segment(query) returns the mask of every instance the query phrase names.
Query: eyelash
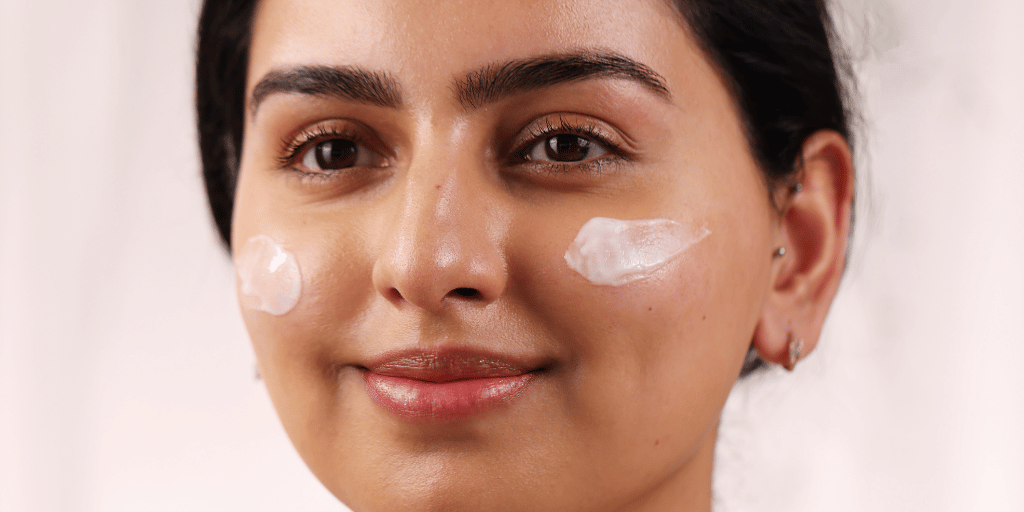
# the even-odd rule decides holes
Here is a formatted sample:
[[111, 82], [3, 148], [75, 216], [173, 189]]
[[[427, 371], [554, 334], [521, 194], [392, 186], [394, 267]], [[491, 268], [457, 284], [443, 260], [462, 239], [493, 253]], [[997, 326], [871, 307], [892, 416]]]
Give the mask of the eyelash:
[[[611, 141], [600, 128], [593, 124], [583, 124], [573, 123], [563, 118], [559, 118], [557, 124], [548, 120], [541, 125], [535, 124], [528, 129], [525, 142], [519, 145], [511, 154], [510, 165], [525, 165], [541, 169], [548, 174], [562, 174], [570, 172], [584, 172], [589, 173], [600, 172], [605, 165], [619, 161], [630, 159], [620, 146]], [[282, 138], [278, 161], [280, 169], [298, 173], [304, 181], [327, 181], [335, 176], [338, 172], [317, 172], [305, 170], [298, 164], [307, 152], [321, 142], [333, 139], [345, 139], [366, 147], [372, 146], [357, 131], [342, 129], [323, 124], [319, 124], [304, 130], [292, 138]], [[552, 162], [531, 160], [528, 156], [532, 149], [547, 139], [559, 135], [574, 135], [592, 140], [608, 151], [607, 155], [579, 162]]]
[[[598, 171], [606, 164], [619, 160], [629, 160], [628, 156], [621, 147], [610, 140], [603, 131], [593, 124], [575, 124], [563, 118], [559, 118], [557, 125], [549, 121], [540, 126], [531, 127], [528, 131], [527, 141], [519, 146], [512, 154], [515, 164], [524, 165], [535, 165], [543, 167], [549, 174], [555, 174], [580, 170], [589, 172]], [[607, 150], [610, 155], [580, 162], [550, 162], [530, 160], [527, 156], [536, 145], [553, 136], [558, 135], [572, 135], [590, 139], [599, 144]]]
[[342, 130], [320, 124], [304, 130], [292, 139], [282, 139], [280, 152], [282, 156], [277, 159], [281, 169], [297, 171], [304, 175], [323, 177], [327, 175], [326, 173], [304, 171], [296, 165], [301, 160], [305, 152], [321, 142], [333, 139], [342, 139], [349, 140], [358, 144], [367, 145], [363, 139], [356, 131]]

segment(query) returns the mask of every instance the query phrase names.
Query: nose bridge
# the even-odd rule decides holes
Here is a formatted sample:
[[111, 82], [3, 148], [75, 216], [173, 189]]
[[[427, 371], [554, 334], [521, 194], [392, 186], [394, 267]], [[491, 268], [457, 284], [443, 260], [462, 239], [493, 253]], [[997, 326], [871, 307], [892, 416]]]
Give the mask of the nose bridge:
[[374, 284], [379, 293], [393, 302], [405, 302], [424, 309], [435, 309], [450, 301], [485, 303], [493, 302], [504, 290], [506, 278], [504, 261], [498, 233], [491, 229], [493, 213], [482, 190], [484, 182], [480, 164], [460, 151], [451, 150], [449, 144], [430, 144], [418, 152], [401, 181], [396, 215], [388, 232], [384, 233], [385, 243], [373, 269]]

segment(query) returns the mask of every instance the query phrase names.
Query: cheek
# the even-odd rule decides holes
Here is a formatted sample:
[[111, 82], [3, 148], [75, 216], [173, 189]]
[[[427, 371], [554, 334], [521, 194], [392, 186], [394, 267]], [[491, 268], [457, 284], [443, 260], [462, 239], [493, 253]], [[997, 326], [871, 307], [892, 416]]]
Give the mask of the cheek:
[[[279, 227], [279, 232], [288, 234], [287, 242], [302, 270], [303, 282], [302, 297], [291, 311], [279, 316], [243, 307], [243, 315], [257, 358], [264, 383], [282, 424], [299, 453], [318, 476], [326, 482], [358, 482], [362, 476], [345, 472], [359, 466], [360, 451], [343, 444], [354, 433], [374, 430], [362, 424], [368, 419], [351, 414], [352, 410], [365, 410], [370, 407], [351, 371], [340, 371], [339, 362], [354, 360], [358, 347], [350, 341], [360, 337], [359, 328], [375, 296], [371, 279], [371, 266], [366, 255], [365, 240], [359, 229], [335, 220], [332, 225], [310, 223], [318, 228]], [[338, 464], [332, 454], [343, 451], [352, 464]]]
[[595, 217], [583, 226], [566, 252], [564, 257], [570, 268], [595, 285], [619, 286], [649, 278], [710, 233], [709, 229], [665, 219], [636, 220], [632, 221]]
[[258, 235], [251, 238], [236, 252], [235, 267], [238, 280], [239, 303], [244, 308], [252, 309], [278, 316], [284, 315], [292, 310], [301, 298], [302, 292], [302, 278], [301, 271], [295, 256], [272, 238], [266, 235]]
[[268, 389], [282, 413], [282, 420], [288, 423], [293, 405], [278, 403], [281, 396], [302, 396], [304, 402], [316, 402], [315, 409], [325, 414], [325, 422], [333, 405], [338, 403], [335, 371], [337, 362], [351, 359], [352, 346], [338, 341], [352, 338], [360, 315], [364, 314], [373, 294], [370, 269], [360, 231], [336, 223], [329, 229], [304, 229], [300, 226], [265, 226], [266, 231], [288, 234], [280, 237], [283, 245], [289, 248], [301, 272], [301, 296], [292, 308], [283, 314], [270, 314], [264, 309], [253, 307], [239, 279], [239, 296], [244, 319]]
[[729, 272], [720, 267], [728, 263], [721, 258], [715, 234], [709, 234], [648, 277], [619, 286], [594, 285], [569, 268], [562, 256], [566, 248], [555, 245], [537, 247], [522, 257], [534, 262], [532, 272], [515, 266], [510, 276], [519, 286], [516, 297], [524, 301], [521, 313], [531, 324], [543, 326], [543, 336], [565, 352], [565, 361], [570, 361], [558, 410], [574, 425], [575, 440], [616, 460], [617, 471], [639, 474], [666, 472], [695, 449], [714, 427], [748, 348], [754, 318], [751, 297], [741, 304], [718, 292]]
[[[727, 304], [715, 293], [725, 272], [719, 272], [715, 237], [704, 227], [684, 229], [686, 236], [670, 240], [677, 251], [636, 251], [643, 246], [623, 228], [602, 240], [585, 240], [590, 221], [567, 249], [558, 243], [538, 244], [536, 239], [560, 240], [565, 236], [538, 236], [538, 231], [531, 231], [530, 244], [525, 243], [509, 272], [516, 289], [512, 294], [522, 306], [519, 314], [544, 329], [543, 337], [559, 345], [579, 376], [579, 388], [565, 404], [603, 409], [612, 401], [628, 408], [637, 403], [636, 398], [707, 384], [712, 373], [724, 374], [720, 380], [726, 390], [731, 383], [730, 371], [720, 371], [741, 360], [750, 335], [739, 336], [735, 324], [750, 324], [750, 308], [743, 304]], [[735, 307], [745, 319], [737, 322], [720, 309]], [[636, 269], [633, 273], [604, 272], [614, 266]], [[588, 261], [603, 258], [612, 263]], [[649, 228], [653, 221], [639, 221]], [[652, 253], [666, 258], [649, 258]], [[661, 265], [647, 265], [659, 259]]]

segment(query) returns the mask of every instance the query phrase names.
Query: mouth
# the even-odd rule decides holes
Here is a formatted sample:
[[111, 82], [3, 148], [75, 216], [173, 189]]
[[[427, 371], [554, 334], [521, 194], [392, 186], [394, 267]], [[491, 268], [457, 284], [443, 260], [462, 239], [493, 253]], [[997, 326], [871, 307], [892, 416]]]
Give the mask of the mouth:
[[545, 368], [540, 365], [521, 359], [484, 352], [458, 349], [438, 350], [422, 350], [414, 349], [384, 355], [360, 368], [367, 393], [371, 399], [387, 412], [404, 419], [421, 421], [440, 420], [455, 420], [480, 414], [506, 405], [522, 395], [528, 386]]

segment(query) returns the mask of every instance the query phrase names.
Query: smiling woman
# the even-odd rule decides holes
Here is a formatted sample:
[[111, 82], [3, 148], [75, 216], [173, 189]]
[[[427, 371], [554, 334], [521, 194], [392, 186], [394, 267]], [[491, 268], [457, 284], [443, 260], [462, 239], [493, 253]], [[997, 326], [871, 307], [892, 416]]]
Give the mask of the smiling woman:
[[404, 1], [267, 0], [206, 3], [200, 23], [197, 100], [205, 177], [217, 226], [235, 258], [243, 314], [269, 394], [295, 447], [325, 486], [353, 510], [710, 510], [713, 448], [722, 407], [737, 376], [764, 361], [790, 367], [813, 350], [843, 272], [853, 190], [849, 129], [823, 3], [811, 0], [729, 2], [630, 0]]

